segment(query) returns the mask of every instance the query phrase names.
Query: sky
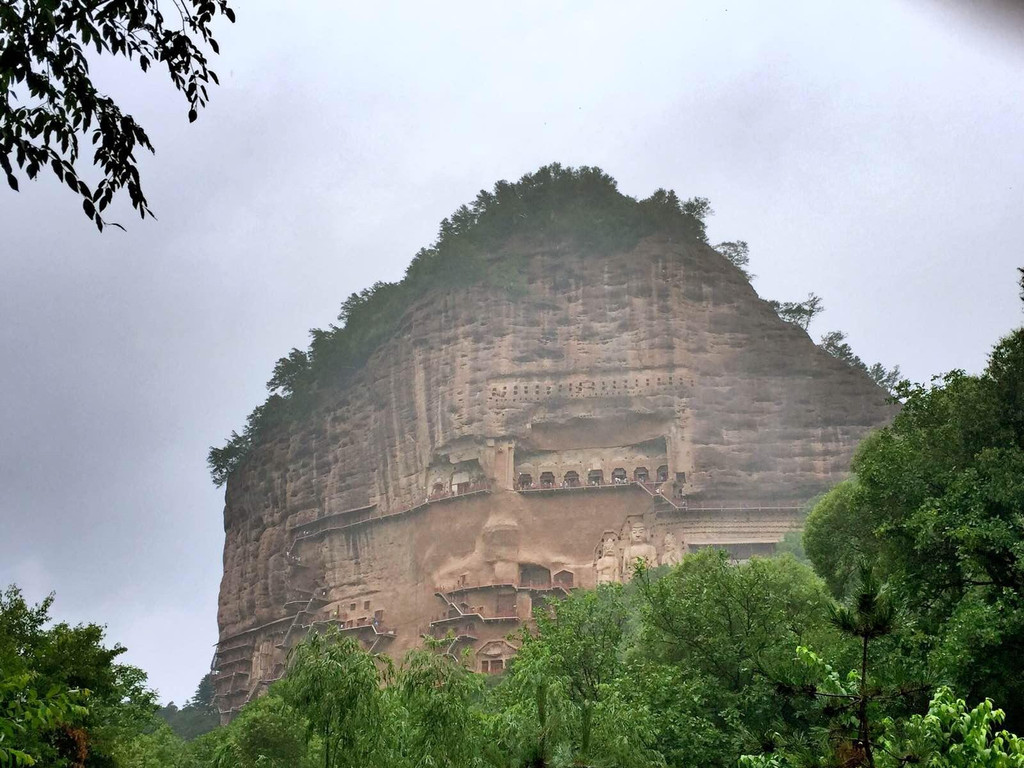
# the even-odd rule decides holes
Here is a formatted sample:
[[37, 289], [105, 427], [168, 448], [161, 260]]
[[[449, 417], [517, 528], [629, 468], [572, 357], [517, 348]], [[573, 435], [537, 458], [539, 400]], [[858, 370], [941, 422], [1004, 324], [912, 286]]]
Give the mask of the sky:
[[55, 591], [54, 618], [107, 624], [107, 639], [129, 647], [124, 659], [145, 669], [163, 701], [188, 699], [212, 658], [223, 541], [223, 492], [210, 483], [205, 457], [263, 400], [274, 361], [335, 319], [342, 299], [378, 280], [399, 280], [416, 250], [432, 242], [441, 219], [499, 179], [513, 180], [549, 162], [601, 166], [630, 195], [644, 197], [661, 186], [712, 200], [711, 241], [747, 240], [759, 295], [788, 301], [819, 294], [827, 310], [810, 329], [815, 337], [839, 328], [865, 362], [897, 365], [916, 382], [955, 368], [979, 372], [997, 338], [1022, 322], [1015, 267], [1024, 265], [1024, 17], [1013, 4], [901, 0], [842, 4], [813, 2], [589, 3], [356, 3], [236, 1], [238, 22], [219, 28], [221, 85], [197, 123], [189, 125], [185, 101], [153, 71], [143, 76], [121, 60], [96, 60], [93, 77], [147, 129], [158, 152], [141, 160], [143, 184], [158, 219], [140, 221], [125, 204], [111, 216], [128, 228], [98, 233], [68, 191], [45, 179], [0, 194], [0, 585], [16, 582], [33, 601]]

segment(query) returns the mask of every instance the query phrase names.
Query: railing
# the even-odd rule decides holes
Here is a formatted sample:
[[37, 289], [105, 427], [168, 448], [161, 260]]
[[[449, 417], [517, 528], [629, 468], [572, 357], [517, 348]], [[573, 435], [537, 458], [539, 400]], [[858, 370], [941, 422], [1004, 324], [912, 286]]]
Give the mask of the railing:
[[663, 482], [656, 483], [639, 481], [634, 481], [634, 484], [640, 487], [657, 501], [665, 503], [677, 510], [684, 511], [688, 509], [687, 503], [685, 499], [672, 499], [666, 496], [662, 489]]
[[611, 481], [590, 481], [586, 484], [569, 482], [555, 483], [532, 483], [527, 484], [515, 483], [513, 489], [519, 493], [592, 490], [614, 488], [640, 487], [658, 502], [679, 511], [699, 512], [704, 511], [746, 511], [750, 512], [783, 511], [790, 512], [802, 510], [803, 505], [789, 501], [697, 501], [680, 497], [673, 498], [666, 494], [665, 487], [670, 484], [668, 480], [655, 481], [629, 480], [613, 477]]
[[448, 612], [444, 615], [435, 617], [430, 623], [431, 627], [467, 618], [478, 618], [484, 621], [498, 621], [519, 620], [518, 607], [512, 606], [511, 613], [494, 616], [485, 616], [480, 609], [464, 611], [460, 605], [453, 601], [449, 594], [442, 592], [436, 592], [435, 595], [443, 600], [448, 607]]
[[235, 639], [255, 633], [260, 630], [266, 629], [278, 624], [282, 624], [293, 620], [295, 616], [287, 616], [281, 618], [272, 620], [261, 625], [241, 631], [222, 639], [217, 645], [220, 653], [240, 647], [245, 647], [255, 642], [255, 637], [250, 641], [247, 640], [246, 643], [224, 648], [219, 648], [222, 644]]
[[371, 630], [374, 635], [385, 638], [392, 638], [396, 637], [396, 630], [392, 628], [386, 628], [378, 622], [370, 621], [350, 626], [346, 626], [342, 620], [331, 618], [311, 622], [310, 624], [304, 625], [302, 628], [306, 630], [323, 627], [334, 626], [340, 631], [344, 633], [358, 633], [367, 630]]
[[444, 652], [445, 655], [451, 656], [456, 645], [462, 642], [467, 642], [471, 643], [476, 641], [478, 639], [476, 636], [468, 634], [456, 634], [452, 639], [446, 650]]
[[777, 501], [773, 500], [763, 501], [736, 500], [716, 501], [703, 501], [687, 500], [686, 505], [689, 511], [784, 511], [789, 512], [802, 510], [805, 505], [789, 501]]
[[518, 583], [508, 582], [462, 581], [453, 586], [449, 585], [440, 585], [435, 587], [435, 594], [443, 596], [447, 600], [451, 601], [451, 596], [478, 590], [505, 589], [513, 589], [517, 591], [561, 591], [564, 595], [568, 593], [574, 586], [552, 580], [541, 582], [526, 580]]
[[634, 486], [639, 486], [653, 496], [657, 496], [664, 499], [677, 508], [682, 508], [670, 500], [659, 490], [660, 486], [665, 485], [668, 480], [655, 482], [614, 478], [610, 481], [588, 481], [587, 483], [567, 481], [560, 483], [532, 483], [527, 484], [515, 483], [513, 489], [519, 493], [540, 492], [591, 490], [618, 488], [626, 488]]
[[[467, 490], [437, 494], [427, 498], [419, 504], [372, 516], [362, 517], [358, 519], [332, 526], [318, 526], [316, 521], [295, 528], [296, 534], [289, 548], [284, 554], [289, 563], [297, 564], [301, 563], [301, 558], [294, 554], [295, 545], [301, 541], [313, 538], [325, 533], [350, 529], [366, 524], [411, 513], [424, 508], [430, 504], [473, 495], [491, 493], [491, 485], [487, 482], [472, 484]], [[330, 520], [338, 517], [336, 515], [321, 520]]]
[[510, 582], [502, 582], [498, 583], [494, 582], [474, 581], [461, 581], [454, 586], [437, 586], [435, 589], [435, 594], [442, 595], [450, 595], [473, 590], [498, 588], [517, 589], [517, 584]]
[[337, 520], [346, 519], [350, 522], [356, 522], [352, 518], [359, 520], [368, 519], [369, 513], [376, 507], [376, 503], [329, 514], [304, 523], [300, 523], [289, 527], [289, 530], [294, 531], [298, 529], [301, 531], [311, 530], [316, 527]]
[[468, 488], [461, 490], [457, 488], [455, 490], [447, 489], [431, 493], [427, 498], [427, 503], [429, 503], [466, 495], [473, 493], [488, 492], [491, 490], [491, 484], [486, 481], [480, 481], [478, 482], [469, 484]]
[[471, 610], [467, 612], [462, 612], [460, 608], [458, 615], [444, 615], [436, 616], [430, 623], [431, 627], [443, 625], [448, 623], [461, 621], [467, 619], [479, 619], [485, 622], [519, 621], [520, 617], [517, 609], [511, 609], [510, 612], [492, 616], [483, 614], [478, 610]]
[[581, 480], [556, 482], [524, 483], [514, 482], [513, 489], [520, 492], [593, 488], [626, 487], [636, 484], [655, 487], [655, 488], [669, 481], [665, 480], [655, 482], [614, 478], [609, 481], [599, 480], [589, 480], [585, 482]]

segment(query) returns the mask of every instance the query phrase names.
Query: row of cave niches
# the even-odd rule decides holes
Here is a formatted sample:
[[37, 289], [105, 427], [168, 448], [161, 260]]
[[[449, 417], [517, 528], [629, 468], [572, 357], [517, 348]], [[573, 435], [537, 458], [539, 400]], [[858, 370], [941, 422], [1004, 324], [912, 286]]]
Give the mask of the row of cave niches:
[[[632, 482], [644, 484], [659, 484], [667, 482], [669, 478], [669, 472], [667, 464], [657, 467], [653, 475], [646, 466], [635, 467], [630, 474], [624, 467], [614, 468], [607, 477], [602, 469], [589, 470], [584, 478], [577, 470], [569, 470], [563, 473], [552, 471], [540, 472], [536, 478], [530, 473], [519, 473], [516, 479], [515, 490], [519, 491], [564, 488], [613, 486], [628, 485]], [[686, 482], [685, 472], [676, 472], [676, 483], [681, 484]]]
[[622, 395], [633, 395], [641, 393], [669, 393], [676, 389], [682, 390], [686, 387], [681, 378], [673, 374], [653, 375], [645, 375], [628, 378], [617, 378], [558, 383], [533, 383], [492, 385], [489, 395], [489, 401], [496, 403], [532, 402], [553, 397], [563, 397], [580, 398]]

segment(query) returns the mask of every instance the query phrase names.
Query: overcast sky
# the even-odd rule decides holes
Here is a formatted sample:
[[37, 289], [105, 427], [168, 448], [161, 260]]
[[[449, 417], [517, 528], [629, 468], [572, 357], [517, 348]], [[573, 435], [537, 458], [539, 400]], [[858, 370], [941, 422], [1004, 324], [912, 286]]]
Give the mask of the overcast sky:
[[147, 127], [158, 153], [144, 161], [143, 178], [157, 221], [118, 216], [129, 230], [97, 233], [74, 198], [47, 180], [0, 194], [0, 585], [17, 581], [34, 600], [56, 590], [55, 617], [104, 623], [167, 700], [184, 701], [208, 667], [216, 637], [216, 601], [221, 571], [223, 493], [210, 484], [205, 457], [261, 401], [274, 361], [335, 318], [342, 299], [376, 280], [398, 280], [415, 251], [433, 240], [440, 219], [500, 178], [512, 180], [551, 161], [602, 166], [630, 195], [645, 196], [660, 186], [712, 199], [711, 239], [747, 239], [758, 292], [768, 298], [797, 299], [816, 291], [828, 309], [811, 331], [844, 330], [863, 359], [898, 365], [915, 381], [954, 368], [979, 371], [993, 342], [1021, 321], [1014, 268], [1024, 262], [1024, 23], [1009, 8], [971, 17], [931, 0], [852, 3], [508, 3], [503, 4], [280, 2], [237, 2], [238, 24], [221, 30], [220, 86], [197, 124], [187, 124], [187, 107], [156, 74], [137, 75], [118, 62], [98, 64], [95, 77]]

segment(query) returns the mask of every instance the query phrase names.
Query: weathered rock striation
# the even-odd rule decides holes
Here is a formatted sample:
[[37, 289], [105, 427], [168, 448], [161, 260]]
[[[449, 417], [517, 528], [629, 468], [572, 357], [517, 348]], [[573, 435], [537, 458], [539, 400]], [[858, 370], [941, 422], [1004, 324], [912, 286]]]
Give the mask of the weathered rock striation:
[[627, 578], [635, 558], [674, 564], [684, 552], [711, 545], [726, 547], [739, 559], [768, 552], [796, 524], [801, 505], [845, 476], [855, 443], [893, 414], [885, 394], [869, 377], [819, 350], [804, 331], [781, 320], [733, 265], [706, 245], [650, 235], [627, 252], [598, 257], [563, 242], [532, 248], [523, 258], [521, 291], [488, 285], [433, 290], [405, 310], [399, 329], [343, 386], [322, 388], [308, 417], [276, 429], [230, 477], [226, 493], [224, 571], [219, 604], [220, 641], [215, 662], [219, 706], [225, 718], [282, 674], [288, 648], [313, 626], [334, 622], [376, 652], [397, 653], [416, 645], [424, 634], [450, 638], [453, 648], [472, 647], [479, 671], [497, 672], [516, 651], [508, 636], [539, 602], [574, 588]]

